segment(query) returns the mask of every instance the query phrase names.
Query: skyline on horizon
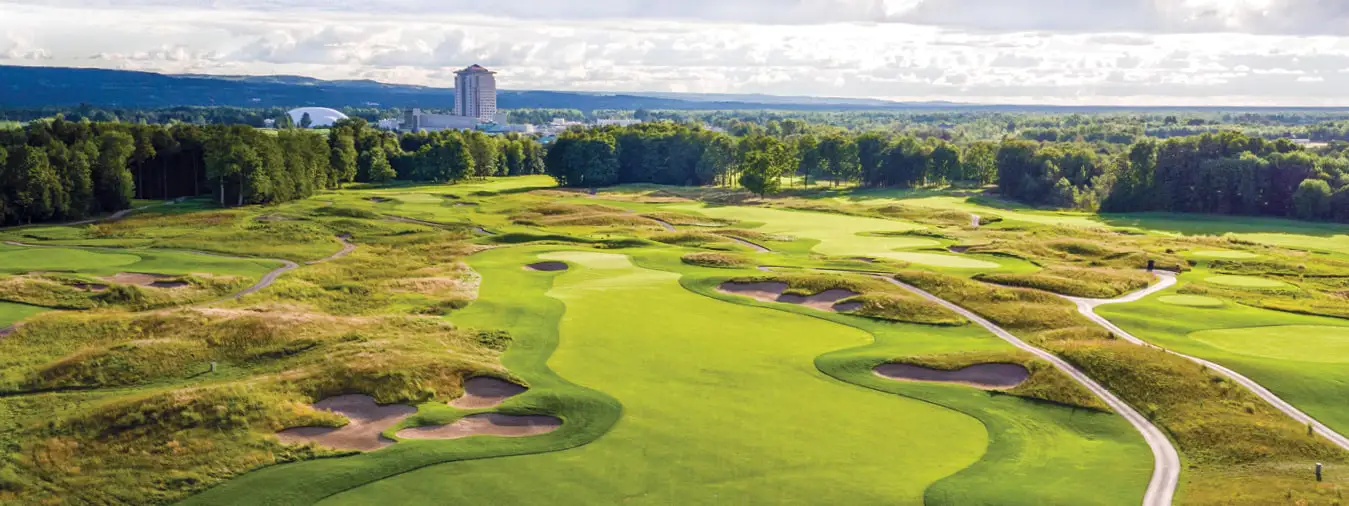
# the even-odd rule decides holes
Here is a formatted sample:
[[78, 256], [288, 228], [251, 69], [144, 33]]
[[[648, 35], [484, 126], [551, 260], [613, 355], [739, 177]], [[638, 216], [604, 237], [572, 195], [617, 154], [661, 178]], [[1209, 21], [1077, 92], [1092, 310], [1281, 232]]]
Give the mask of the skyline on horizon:
[[389, 83], [452, 87], [455, 71], [476, 63], [497, 71], [504, 89], [603, 92], [676, 92], [773, 95], [996, 104], [1183, 106], [1349, 106], [1349, 7], [1318, 0], [757, 0], [729, 4], [698, 0], [672, 5], [646, 0], [604, 0], [569, 6], [535, 0], [488, 6], [470, 0], [387, 2], [241, 0], [224, 9], [209, 0], [170, 2], [163, 0], [0, 0], [0, 64], [123, 69], [177, 74], [296, 75], [327, 79], [369, 79]]

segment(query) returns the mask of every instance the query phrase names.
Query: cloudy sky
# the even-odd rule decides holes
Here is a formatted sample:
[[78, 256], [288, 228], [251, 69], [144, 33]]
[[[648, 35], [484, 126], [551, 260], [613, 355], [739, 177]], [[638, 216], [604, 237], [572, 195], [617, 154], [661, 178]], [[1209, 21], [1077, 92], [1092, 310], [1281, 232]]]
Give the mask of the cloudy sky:
[[608, 91], [660, 91], [830, 96], [995, 103], [1349, 106], [1349, 0], [235, 0], [0, 0], [0, 64], [71, 66], [220, 74], [297, 74], [329, 79], [367, 78], [390, 82], [450, 86], [454, 69], [478, 62], [498, 71], [501, 88]]

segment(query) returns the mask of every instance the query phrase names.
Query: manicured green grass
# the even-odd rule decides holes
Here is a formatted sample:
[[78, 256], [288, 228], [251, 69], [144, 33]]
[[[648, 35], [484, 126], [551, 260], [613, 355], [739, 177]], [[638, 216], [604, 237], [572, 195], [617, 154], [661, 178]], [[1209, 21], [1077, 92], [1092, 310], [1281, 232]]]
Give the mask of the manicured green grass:
[[1349, 363], [1349, 327], [1298, 325], [1210, 330], [1195, 332], [1189, 335], [1193, 339], [1233, 353], [1281, 360], [1324, 363]]
[[987, 204], [995, 201], [973, 197], [935, 194], [929, 191], [897, 190], [858, 190], [843, 198], [855, 202], [870, 206], [891, 205], [900, 205], [939, 210], [953, 210], [975, 214], [985, 218], [997, 216], [1007, 220], [1046, 225], [1093, 228], [1101, 228], [1105, 226], [1092, 215], [1087, 213], [1037, 210], [1023, 205], [997, 200], [997, 207]]
[[897, 233], [921, 230], [924, 226], [912, 223], [855, 216], [752, 207], [691, 207], [677, 206], [674, 208], [688, 210], [721, 219], [763, 223], [756, 231], [811, 239], [819, 241], [812, 251], [829, 256], [864, 256], [891, 259], [934, 267], [960, 269], [997, 269], [999, 264], [986, 260], [953, 255], [897, 250], [938, 247], [942, 243], [926, 237], [894, 235], [882, 236], [860, 234], [883, 232]]
[[1268, 289], [1283, 288], [1292, 286], [1280, 281], [1248, 276], [1224, 275], [1217, 275], [1204, 278], [1204, 282], [1226, 286], [1242, 288]]
[[572, 264], [549, 293], [567, 305], [561, 324], [561, 344], [549, 364], [564, 377], [607, 392], [624, 404], [624, 417], [614, 430], [590, 445], [565, 452], [447, 464], [410, 473], [334, 496], [323, 504], [366, 504], [384, 501], [417, 504], [490, 500], [500, 503], [610, 504], [632, 500], [662, 504], [703, 504], [711, 502], [810, 504], [852, 502], [917, 504], [930, 484], [977, 461], [986, 446], [986, 432], [975, 419], [947, 409], [838, 382], [815, 370], [813, 360], [823, 353], [868, 342], [867, 333], [812, 318], [729, 304], [681, 289], [678, 274], [634, 266], [626, 256], [594, 252], [559, 252], [539, 256]]
[[1200, 308], [1213, 308], [1222, 307], [1225, 303], [1220, 299], [1211, 297], [1194, 295], [1169, 295], [1160, 297], [1159, 296], [1158, 301], [1166, 304]]
[[50, 247], [24, 247], [0, 245], [0, 273], [50, 272], [54, 271], [71, 272], [101, 276], [127, 272], [181, 275], [196, 273], [258, 277], [279, 266], [279, 262], [172, 251], [145, 249], [84, 248]]
[[[1256, 308], [1228, 302], [1220, 308], [1179, 306], [1163, 301], [1174, 292], [1165, 292], [1136, 303], [1104, 306], [1096, 311], [1136, 336], [1172, 350], [1213, 361], [1250, 377], [1297, 407], [1341, 432], [1349, 431], [1349, 405], [1344, 402], [1345, 385], [1349, 385], [1349, 370], [1342, 362], [1349, 360], [1345, 346], [1349, 330], [1349, 322], [1340, 319], [1292, 314]], [[1191, 277], [1182, 277], [1182, 283], [1192, 282]]]
[[128, 254], [61, 248], [29, 248], [4, 245], [0, 245], [0, 271], [11, 273], [22, 273], [34, 271], [89, 271], [114, 269], [140, 262], [140, 257]]
[[28, 317], [42, 312], [47, 310], [46, 308], [14, 303], [0, 301], [0, 328], [7, 327]]

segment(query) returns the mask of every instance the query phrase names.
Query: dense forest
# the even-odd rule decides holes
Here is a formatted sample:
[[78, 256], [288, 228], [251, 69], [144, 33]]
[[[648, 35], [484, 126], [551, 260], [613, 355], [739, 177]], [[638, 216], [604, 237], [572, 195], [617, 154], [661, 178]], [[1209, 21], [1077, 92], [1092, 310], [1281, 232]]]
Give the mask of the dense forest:
[[787, 177], [803, 185], [820, 180], [874, 187], [978, 186], [996, 183], [1003, 197], [1036, 205], [1110, 211], [1164, 211], [1299, 217], [1304, 219], [1349, 221], [1349, 161], [1342, 150], [1315, 154], [1285, 139], [1272, 141], [1235, 132], [1209, 133], [1163, 140], [1148, 138], [1116, 150], [1080, 142], [1041, 142], [1014, 138], [1000, 142], [979, 141], [957, 144], [939, 137], [921, 137], [874, 132], [855, 134], [842, 130], [820, 132], [788, 121], [771, 135], [757, 130], [738, 136], [671, 122], [571, 131], [561, 136], [546, 155], [546, 171], [565, 186], [591, 187], [625, 183], [652, 183], [681, 185], [738, 184], [763, 195], [777, 191]]
[[69, 121], [59, 118], [28, 123], [24, 128], [0, 129], [0, 223], [9, 224], [75, 220], [129, 208], [133, 199], [165, 200], [187, 196], [210, 195], [222, 205], [264, 204], [303, 198], [351, 182], [381, 182], [398, 179], [450, 182], [470, 177], [540, 173], [543, 167], [543, 149], [535, 140], [516, 136], [494, 137], [480, 133], [400, 134], [374, 129], [361, 119], [345, 120], [324, 132], [297, 129], [263, 130], [244, 125], [140, 124], [117, 122]]

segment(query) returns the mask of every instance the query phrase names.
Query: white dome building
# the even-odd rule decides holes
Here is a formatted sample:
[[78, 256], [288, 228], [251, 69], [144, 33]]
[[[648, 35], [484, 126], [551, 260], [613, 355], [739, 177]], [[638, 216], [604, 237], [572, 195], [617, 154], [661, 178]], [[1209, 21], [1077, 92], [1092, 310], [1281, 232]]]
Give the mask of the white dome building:
[[293, 122], [297, 127], [301, 126], [301, 121], [305, 114], [309, 115], [311, 121], [310, 128], [327, 128], [332, 126], [335, 122], [350, 118], [341, 112], [330, 108], [314, 107], [305, 107], [291, 110], [287, 112], [291, 117]]

